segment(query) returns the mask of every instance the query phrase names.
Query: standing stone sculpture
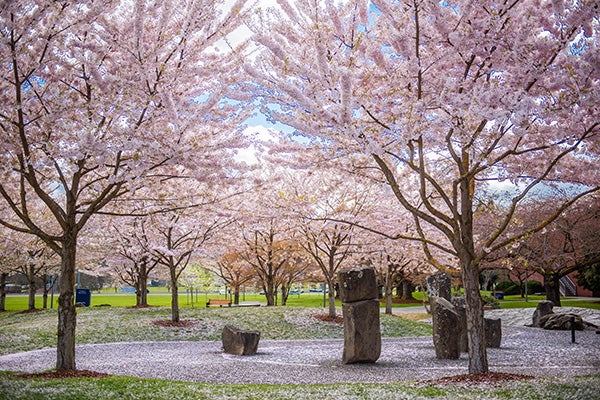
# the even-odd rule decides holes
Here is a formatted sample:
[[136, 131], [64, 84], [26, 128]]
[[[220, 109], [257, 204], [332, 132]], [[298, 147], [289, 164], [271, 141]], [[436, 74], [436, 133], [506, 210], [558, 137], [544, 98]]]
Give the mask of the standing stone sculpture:
[[343, 304], [342, 308], [344, 323], [344, 341], [343, 364], [360, 363], [375, 363], [381, 354], [380, 311], [375, 271], [371, 267], [357, 267], [338, 272], [339, 292]]
[[484, 318], [484, 327], [485, 331], [486, 347], [497, 348], [501, 346], [502, 333], [501, 324], [501, 319]]
[[466, 305], [464, 297], [453, 297], [451, 301], [452, 305], [454, 306], [455, 310], [459, 316], [460, 325], [461, 325], [459, 342], [460, 352], [468, 352], [468, 339], [467, 328], [466, 309]]
[[430, 298], [432, 315], [433, 329], [433, 340], [437, 359], [457, 359], [460, 357], [461, 349], [462, 324], [460, 315], [456, 311], [454, 305], [444, 298], [435, 296]]
[[443, 272], [437, 274], [428, 276], [426, 279], [428, 293], [429, 297], [441, 297], [451, 302], [451, 279], [449, 275]]

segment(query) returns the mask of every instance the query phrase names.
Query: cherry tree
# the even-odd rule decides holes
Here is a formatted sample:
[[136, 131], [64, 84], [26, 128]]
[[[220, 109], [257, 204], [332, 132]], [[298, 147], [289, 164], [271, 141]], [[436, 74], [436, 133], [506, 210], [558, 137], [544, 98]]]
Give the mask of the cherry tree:
[[289, 287], [290, 281], [282, 279], [286, 274], [286, 270], [290, 263], [293, 263], [298, 254], [297, 244], [286, 235], [288, 229], [284, 222], [278, 221], [273, 217], [269, 219], [261, 221], [260, 225], [254, 225], [250, 228], [246, 228], [242, 227], [242, 232], [245, 244], [244, 249], [240, 252], [240, 256], [252, 267], [261, 285], [266, 297], [268, 307], [276, 305], [276, 296], [282, 282], [287, 281]]
[[113, 241], [107, 238], [105, 246], [110, 248], [110, 254], [106, 254], [104, 261], [111, 266], [122, 282], [135, 288], [136, 292], [136, 307], [148, 307], [147, 294], [147, 285], [149, 277], [158, 265], [158, 260], [152, 257], [147, 250], [148, 249], [150, 240], [146, 232], [147, 217], [123, 217], [112, 223], [111, 229], [107, 230], [112, 236]]
[[[577, 204], [567, 212], [561, 214], [557, 219], [535, 235], [523, 239], [509, 248], [507, 259], [514, 260], [516, 265], [526, 265], [529, 271], [534, 271], [543, 276], [546, 290], [546, 298], [553, 302], [556, 306], [560, 306], [560, 279], [569, 274], [600, 262], [600, 246], [597, 239], [600, 214], [600, 200], [596, 197]], [[549, 200], [538, 205], [531, 204], [531, 209], [536, 210], [535, 215], [547, 215], [553, 211], [552, 202]], [[523, 217], [523, 224], [531, 223], [532, 214], [529, 213]]]
[[366, 232], [355, 228], [354, 223], [370, 218], [369, 208], [374, 200], [368, 187], [350, 175], [340, 174], [338, 169], [329, 167], [317, 171], [296, 171], [294, 178], [289, 177], [288, 188], [289, 194], [293, 199], [293, 208], [298, 213], [302, 223], [300, 228], [303, 236], [299, 243], [320, 269], [328, 288], [328, 313], [330, 318], [336, 318], [335, 298], [337, 273], [341, 268], [358, 262], [360, 257], [360, 247], [373, 240]]
[[[468, 1], [349, 1], [336, 6], [330, 1], [303, 0], [292, 4], [279, 0], [280, 10], [270, 10], [253, 25], [256, 43], [264, 50], [245, 68], [254, 84], [248, 87], [264, 104], [268, 117], [294, 127], [298, 135], [313, 139], [309, 144], [326, 146], [326, 155], [363, 154], [365, 165], [377, 169], [394, 193], [397, 203], [412, 214], [418, 239], [430, 264], [443, 267], [435, 253], [444, 253], [455, 259], [461, 271], [467, 307], [469, 373], [488, 372], [483, 320], [483, 307], [478, 284], [479, 265], [488, 254], [540, 231], [581, 198], [600, 189], [593, 165], [599, 153], [598, 26], [596, 3], [583, 1], [524, 2]], [[493, 182], [510, 178], [514, 188], [505, 214], [487, 232], [475, 232], [475, 208]], [[530, 227], [509, 235], [515, 217], [538, 188], [562, 193], [554, 213]], [[564, 190], [564, 182], [577, 183], [576, 190]]]
[[217, 269], [216, 273], [232, 291], [233, 299], [233, 304], [239, 304], [240, 292], [243, 285], [255, 279], [255, 275], [253, 269], [248, 263], [244, 261], [240, 254], [236, 252], [231, 252], [223, 255], [216, 263]]
[[[2, 43], [0, 54], [2, 62], [0, 93], [2, 176], [0, 180], [0, 197], [17, 218], [0, 222], [9, 228], [38, 236], [61, 258], [61, 272], [58, 320], [57, 370], [75, 369], [75, 326], [74, 289], [76, 250], [79, 233], [91, 218], [115, 199], [145, 184], [147, 179], [160, 174], [160, 168], [170, 163], [190, 163], [205, 171], [198, 174], [213, 178], [223, 165], [221, 149], [231, 143], [236, 130], [230, 125], [230, 115], [237, 117], [239, 113], [231, 106], [219, 104], [233, 78], [225, 75], [234, 69], [235, 52], [216, 53], [213, 46], [239, 25], [243, 1], [230, 8], [220, 6], [222, 2], [170, 1], [133, 2], [87, 1], [70, 3], [40, 0], [32, 2], [3, 2], [0, 11]], [[55, 220], [51, 225], [43, 225], [28, 208], [36, 198], [43, 203]], [[196, 154], [193, 161], [187, 158], [191, 151]]]

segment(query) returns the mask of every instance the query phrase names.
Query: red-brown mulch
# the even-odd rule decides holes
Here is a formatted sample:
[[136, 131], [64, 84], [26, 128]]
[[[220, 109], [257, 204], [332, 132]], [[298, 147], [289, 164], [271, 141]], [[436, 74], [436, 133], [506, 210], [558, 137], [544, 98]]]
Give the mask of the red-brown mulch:
[[331, 318], [328, 314], [314, 314], [313, 317], [320, 320], [321, 321], [325, 322], [329, 322], [338, 324], [342, 324], [343, 322], [343, 317], [339, 315], [338, 314], [335, 318]]
[[35, 309], [30, 309], [21, 311], [16, 314], [26, 314], [38, 312], [42, 311], [44, 309], [38, 308], [33, 308]]
[[489, 373], [475, 374], [468, 374], [458, 375], [423, 381], [421, 382], [445, 385], [455, 384], [462, 385], [467, 385], [480, 384], [493, 385], [507, 383], [505, 382], [535, 379], [534, 376], [510, 373], [488, 372]]
[[35, 378], [54, 379], [77, 378], [101, 378], [110, 376], [109, 374], [86, 370], [63, 370], [61, 371], [52, 371], [32, 373], [26, 373], [13, 375], [14, 378], [21, 379], [30, 379]]
[[197, 325], [198, 323], [197, 321], [185, 320], [181, 320], [178, 322], [174, 322], [171, 320], [157, 320], [152, 322], [154, 325], [164, 327], [176, 327], [180, 328], [185, 327], [191, 327]]

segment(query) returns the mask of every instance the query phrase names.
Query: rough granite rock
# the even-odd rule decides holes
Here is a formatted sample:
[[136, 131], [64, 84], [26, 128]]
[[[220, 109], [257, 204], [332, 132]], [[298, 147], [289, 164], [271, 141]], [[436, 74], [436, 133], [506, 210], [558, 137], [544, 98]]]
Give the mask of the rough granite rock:
[[377, 361], [381, 353], [380, 312], [380, 306], [378, 300], [373, 299], [350, 303], [344, 303], [342, 308], [344, 320], [344, 347], [342, 360], [344, 364], [361, 363], [373, 363]]
[[576, 314], [568, 313], [551, 313], [553, 314], [548, 314], [540, 318], [539, 322], [539, 326], [544, 329], [551, 330], [572, 330], [572, 324], [574, 324], [574, 329], [579, 331], [584, 330], [585, 326], [584, 322], [581, 316]]
[[454, 306], [444, 298], [435, 296], [430, 298], [432, 314], [433, 330], [433, 340], [437, 359], [459, 359], [461, 351], [461, 342], [460, 342], [462, 327], [460, 316], [456, 311]]
[[540, 327], [540, 319], [546, 315], [554, 313], [553, 312], [554, 303], [551, 301], [545, 300], [539, 302], [533, 315], [532, 320], [532, 327]]
[[376, 299], [378, 298], [378, 291], [375, 271], [373, 268], [361, 266], [343, 270], [338, 272], [339, 292], [342, 303], [349, 303], [357, 301]]
[[451, 280], [450, 276], [445, 273], [440, 273], [434, 275], [428, 276], [426, 279], [428, 293], [429, 297], [441, 297], [449, 301], [451, 300]]
[[496, 348], [499, 348], [501, 345], [502, 336], [501, 319], [484, 318], [485, 328], [486, 347]]
[[467, 332], [466, 309], [466, 305], [464, 297], [453, 297], [451, 303], [455, 307], [455, 311], [459, 314], [461, 327], [461, 332], [459, 342], [461, 352], [468, 352], [468, 336]]
[[223, 329], [222, 334], [222, 339], [223, 349], [225, 353], [237, 355], [251, 355], [256, 354], [260, 337], [260, 332], [256, 331], [242, 331], [230, 325], [226, 325]]

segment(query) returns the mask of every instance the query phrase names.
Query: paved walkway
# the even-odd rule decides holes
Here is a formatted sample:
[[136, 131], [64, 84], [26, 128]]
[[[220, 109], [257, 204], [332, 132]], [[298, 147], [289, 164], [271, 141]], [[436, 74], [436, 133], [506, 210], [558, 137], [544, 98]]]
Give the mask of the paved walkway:
[[[197, 382], [290, 384], [298, 383], [361, 382], [387, 382], [428, 379], [467, 373], [469, 362], [465, 353], [457, 360], [437, 360], [431, 337], [411, 338], [383, 338], [381, 357], [376, 364], [343, 365], [341, 361], [343, 340], [260, 341], [258, 354], [251, 356], [235, 356], [222, 353], [220, 342], [211, 341], [195, 342], [148, 342], [83, 345], [77, 346], [77, 368], [113, 374]], [[503, 326], [502, 348], [488, 350], [488, 358], [491, 371], [517, 373], [539, 376], [600, 374], [600, 335], [592, 331], [577, 332], [576, 343], [571, 343], [570, 331], [548, 331], [534, 328]], [[0, 370], [41, 371], [53, 368], [56, 360], [55, 348], [0, 356]]]

